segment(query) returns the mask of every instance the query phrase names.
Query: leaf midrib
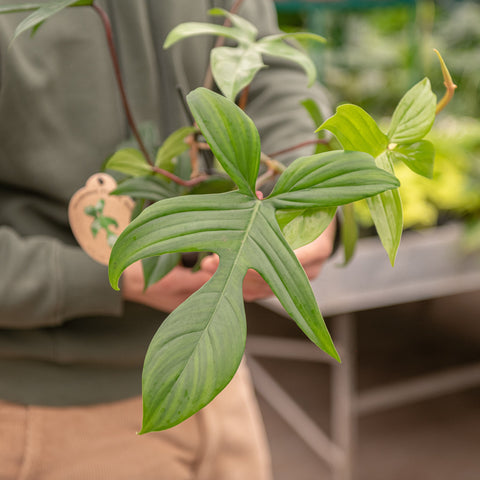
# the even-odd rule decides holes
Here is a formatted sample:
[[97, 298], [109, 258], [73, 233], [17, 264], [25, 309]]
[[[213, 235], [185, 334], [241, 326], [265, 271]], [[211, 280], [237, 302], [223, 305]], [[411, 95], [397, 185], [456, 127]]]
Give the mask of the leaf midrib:
[[[190, 363], [196, 351], [204, 336], [208, 331], [212, 320], [215, 316], [220, 302], [224, 297], [225, 290], [226, 290], [235, 267], [247, 240], [255, 218], [261, 205], [261, 201], [257, 200], [252, 209], [253, 210], [243, 238], [237, 253], [231, 265], [230, 271], [227, 276], [224, 285], [224, 287], [218, 295], [218, 299], [212, 314], [206, 326], [203, 330], [197, 342], [195, 347], [190, 355], [188, 360], [185, 364], [169, 391], [173, 391], [179, 381]], [[224, 298], [228, 299], [228, 295]]]

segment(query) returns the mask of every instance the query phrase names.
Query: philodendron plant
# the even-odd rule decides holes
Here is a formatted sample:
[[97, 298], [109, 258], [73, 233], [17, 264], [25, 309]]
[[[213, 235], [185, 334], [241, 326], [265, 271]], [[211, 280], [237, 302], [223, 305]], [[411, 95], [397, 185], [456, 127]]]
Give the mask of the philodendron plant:
[[218, 161], [237, 186], [237, 190], [220, 194], [188, 195], [163, 200], [149, 207], [126, 228], [113, 248], [109, 267], [111, 283], [116, 286], [121, 273], [128, 265], [143, 258], [174, 252], [207, 251], [217, 253], [220, 258], [219, 268], [210, 281], [174, 311], [162, 324], [149, 347], [144, 370], [144, 403], [146, 407], [143, 431], [173, 426], [206, 404], [227, 385], [238, 367], [245, 347], [246, 331], [242, 292], [243, 279], [248, 269], [253, 268], [265, 279], [286, 310], [310, 339], [327, 353], [339, 359], [325, 326], [306, 275], [281, 231], [276, 215], [278, 210], [293, 210], [300, 216], [304, 210], [332, 207], [355, 201], [399, 186], [394, 176], [376, 167], [373, 157], [362, 152], [335, 151], [297, 159], [280, 176], [272, 193], [262, 200], [257, 197], [255, 189], [261, 154], [259, 135], [252, 121], [228, 99], [201, 87], [190, 93], [187, 99], [197, 124]]
[[[454, 86], [441, 59], [448, 93], [438, 105], [427, 78], [417, 84], [403, 97], [394, 113], [388, 132], [384, 134], [367, 113], [355, 105], [341, 105], [331, 119], [320, 120], [317, 107], [308, 99], [304, 103], [320, 131], [326, 129], [334, 134], [343, 149], [336, 150], [323, 138], [318, 140], [326, 151], [297, 159], [286, 168], [262, 152], [258, 132], [253, 122], [242, 110], [247, 100], [249, 83], [263, 66], [263, 53], [298, 62], [306, 72], [310, 82], [314, 80], [315, 70], [307, 54], [285, 41], [296, 35], [275, 35], [258, 40], [255, 26], [232, 12], [216, 9], [209, 13], [225, 16], [232, 26], [197, 23], [180, 24], [167, 37], [165, 47], [192, 35], [217, 35], [233, 40], [237, 46], [218, 45], [211, 53], [211, 72], [223, 96], [203, 87], [190, 92], [186, 98], [193, 124], [174, 131], [157, 150], [152, 135], [143, 136], [133, 121], [126, 96], [122, 96], [131, 128], [138, 145], [119, 149], [108, 161], [105, 167], [121, 172], [126, 178], [113, 193], [133, 196], [139, 206], [136, 216], [115, 242], [110, 256], [109, 275], [113, 287], [117, 289], [121, 273], [132, 263], [143, 259], [146, 286], [158, 280], [178, 264], [182, 253], [209, 252], [219, 255], [219, 267], [210, 280], [167, 317], [154, 336], [146, 355], [143, 376], [144, 415], [141, 433], [169, 428], [179, 423], [207, 404], [229, 383], [241, 361], [246, 341], [246, 325], [241, 284], [248, 269], [254, 269], [264, 278], [285, 309], [309, 339], [333, 358], [339, 359], [318, 307], [308, 279], [293, 250], [314, 240], [329, 224], [339, 206], [344, 207], [345, 227], [348, 232], [351, 202], [367, 199], [381, 239], [393, 264], [400, 239], [402, 224], [402, 209], [393, 164], [399, 160], [421, 175], [431, 176], [434, 156], [433, 146], [423, 139], [432, 126], [436, 115], [452, 96]], [[0, 13], [29, 10], [35, 11], [18, 26], [15, 36], [27, 29], [36, 29], [53, 14], [68, 6], [92, 6], [102, 19], [108, 39], [112, 34], [106, 13], [92, 1], [55, 0], [46, 4], [0, 7]], [[221, 169], [214, 170], [211, 163], [203, 173], [199, 167], [199, 152], [213, 154]], [[279, 175], [272, 192], [265, 199], [257, 192], [263, 182]], [[346, 255], [350, 256], [353, 246], [350, 235], [346, 240]], [[296, 37], [324, 41], [314, 34], [301, 34]], [[113, 63], [118, 60], [111, 40], [109, 44]], [[261, 162], [266, 165], [266, 172], [259, 176]], [[117, 75], [118, 87], [124, 93], [121, 77]], [[239, 106], [233, 103], [240, 95]]]

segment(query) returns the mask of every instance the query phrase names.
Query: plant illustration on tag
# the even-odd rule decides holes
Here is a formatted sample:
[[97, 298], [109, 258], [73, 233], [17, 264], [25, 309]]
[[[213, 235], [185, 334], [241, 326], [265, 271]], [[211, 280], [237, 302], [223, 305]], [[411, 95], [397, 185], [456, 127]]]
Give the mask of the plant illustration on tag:
[[105, 173], [98, 173], [90, 177], [84, 186], [73, 195], [69, 204], [68, 212], [70, 225], [73, 233], [79, 244], [89, 256], [100, 263], [107, 265], [110, 257], [112, 247], [121, 232], [130, 222], [134, 203], [130, 197], [110, 195], [117, 185], [116, 181], [109, 175]]

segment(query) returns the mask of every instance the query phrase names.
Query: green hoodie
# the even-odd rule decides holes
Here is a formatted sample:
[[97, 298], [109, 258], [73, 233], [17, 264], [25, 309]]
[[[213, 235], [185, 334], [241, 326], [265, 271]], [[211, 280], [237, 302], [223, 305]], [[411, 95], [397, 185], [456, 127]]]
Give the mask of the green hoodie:
[[[14, 29], [26, 14], [11, 14], [0, 17], [0, 399], [27, 404], [62, 405], [84, 404], [116, 400], [140, 394], [142, 362], [149, 342], [165, 315], [140, 305], [123, 302], [120, 294], [109, 287], [106, 268], [94, 262], [76, 245], [67, 220], [67, 205], [73, 193], [83, 186], [87, 178], [100, 170], [104, 161], [129, 134], [99, 18], [91, 8], [81, 7], [66, 10], [48, 20], [33, 37], [24, 33], [9, 47]], [[136, 120], [155, 122], [163, 139], [175, 129], [188, 123], [175, 90], [178, 84], [187, 92], [203, 83], [211, 47], [215, 39], [209, 36], [185, 40], [165, 51], [161, 48], [167, 33], [177, 24], [187, 21], [211, 21], [206, 11], [214, 5], [229, 9], [232, 2], [200, 0], [106, 0], [99, 2], [111, 16], [123, 76]], [[306, 76], [291, 63], [276, 62], [259, 74], [251, 88], [248, 112], [255, 120], [261, 133], [264, 151], [274, 151], [312, 137], [314, 126], [298, 104], [305, 97], [315, 97], [321, 104], [327, 104], [320, 88], [306, 89]], [[276, 32], [275, 12], [269, 0], [246, 0], [240, 13], [256, 23], [261, 20], [260, 35]], [[12, 0], [0, 0], [4, 6]]]

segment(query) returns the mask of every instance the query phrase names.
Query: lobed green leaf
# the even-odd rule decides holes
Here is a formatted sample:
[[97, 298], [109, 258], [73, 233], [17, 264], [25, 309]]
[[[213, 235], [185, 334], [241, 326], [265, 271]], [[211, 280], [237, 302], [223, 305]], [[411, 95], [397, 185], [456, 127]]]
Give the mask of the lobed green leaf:
[[[212, 400], [228, 383], [233, 376], [243, 356], [246, 332], [242, 288], [243, 279], [249, 268], [254, 269], [263, 277], [288, 313], [310, 340], [334, 358], [338, 357], [305, 273], [279, 227], [276, 214], [278, 208], [301, 208], [303, 212], [296, 211], [285, 224], [305, 220], [307, 216], [306, 208], [316, 209], [318, 215], [320, 207], [332, 207], [398, 186], [398, 180], [392, 175], [376, 167], [372, 157], [362, 152], [332, 152], [299, 159], [284, 171], [270, 197], [262, 201], [255, 196], [255, 181], [258, 173], [260, 150], [258, 133], [253, 123], [232, 101], [201, 87], [188, 95], [187, 100], [200, 129], [218, 160], [239, 187], [238, 191], [216, 194], [178, 196], [158, 202], [144, 210], [122, 233], [112, 249], [109, 267], [110, 283], [117, 289], [120, 274], [133, 262], [154, 256], [183, 252], [213, 252], [219, 255], [219, 267], [210, 280], [181, 305], [164, 321], [153, 339], [146, 356], [143, 377], [144, 418], [141, 433], [168, 428], [181, 422]], [[312, 233], [312, 228], [300, 228], [303, 239]]]
[[142, 432], [167, 428], [180, 422], [208, 403], [231, 379], [242, 357], [245, 340], [245, 315], [242, 297], [242, 280], [249, 267], [257, 270], [272, 288], [286, 310], [310, 339], [334, 358], [338, 358], [312, 292], [309, 281], [295, 255], [283, 237], [277, 223], [272, 205], [238, 192], [230, 192], [222, 194], [178, 197], [159, 202], [149, 207], [127, 227], [116, 242], [110, 259], [109, 272], [112, 285], [117, 286], [121, 272], [131, 263], [146, 257], [178, 251], [209, 251], [217, 253], [220, 258], [219, 268], [211, 280], [171, 314], [158, 330], [147, 353], [144, 371], [144, 421]]

